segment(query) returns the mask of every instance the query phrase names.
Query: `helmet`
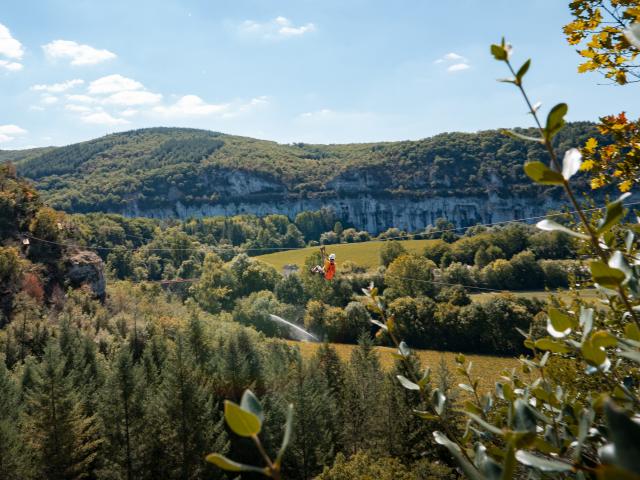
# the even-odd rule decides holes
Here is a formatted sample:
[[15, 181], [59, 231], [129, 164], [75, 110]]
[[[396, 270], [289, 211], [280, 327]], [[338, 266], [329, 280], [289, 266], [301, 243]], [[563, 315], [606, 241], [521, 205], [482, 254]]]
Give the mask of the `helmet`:
[[336, 257], [334, 253], [333, 253], [329, 255], [329, 260], [335, 260]]

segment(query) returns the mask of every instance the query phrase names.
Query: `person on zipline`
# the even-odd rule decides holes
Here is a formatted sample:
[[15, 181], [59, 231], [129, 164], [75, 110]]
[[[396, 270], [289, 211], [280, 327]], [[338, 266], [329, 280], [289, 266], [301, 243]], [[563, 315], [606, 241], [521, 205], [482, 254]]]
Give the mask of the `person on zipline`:
[[336, 272], [335, 256], [334, 252], [327, 257], [324, 245], [320, 250], [322, 257], [322, 265], [318, 265], [314, 266], [311, 270], [312, 273], [323, 274], [326, 280], [332, 280]]

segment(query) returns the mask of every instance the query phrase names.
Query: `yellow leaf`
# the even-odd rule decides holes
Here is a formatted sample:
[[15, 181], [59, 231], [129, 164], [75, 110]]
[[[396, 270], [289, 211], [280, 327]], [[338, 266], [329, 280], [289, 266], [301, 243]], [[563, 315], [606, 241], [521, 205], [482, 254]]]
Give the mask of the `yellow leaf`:
[[619, 186], [619, 190], [622, 192], [626, 192], [630, 191], [632, 186], [633, 186], [633, 181], [631, 180], [624, 180]]
[[590, 153], [593, 153], [597, 147], [598, 143], [596, 139], [592, 137], [593, 138], [589, 138], [585, 145], [584, 149]]

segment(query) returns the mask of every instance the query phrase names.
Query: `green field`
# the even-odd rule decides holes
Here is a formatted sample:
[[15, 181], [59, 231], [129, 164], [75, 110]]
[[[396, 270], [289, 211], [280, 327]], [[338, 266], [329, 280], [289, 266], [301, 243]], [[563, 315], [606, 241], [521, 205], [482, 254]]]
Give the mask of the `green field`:
[[[545, 301], [549, 296], [554, 295], [565, 302], [570, 302], [573, 297], [572, 293], [568, 291], [514, 291], [509, 293], [515, 296], [520, 297]], [[496, 292], [484, 292], [480, 293], [475, 293], [469, 294], [473, 302], [482, 302], [499, 295], [503, 295], [506, 293]], [[599, 297], [597, 291], [592, 288], [580, 290], [580, 297], [586, 301], [596, 301]]]
[[[369, 268], [374, 268], [380, 265], [379, 253], [384, 242], [380, 241], [371, 241], [358, 243], [330, 245], [327, 246], [327, 253], [335, 253], [337, 258], [336, 262], [339, 270], [341, 262], [348, 260], [354, 262], [359, 265]], [[319, 247], [310, 247], [305, 249], [292, 250], [262, 255], [255, 258], [271, 265], [280, 270], [287, 264], [294, 264], [302, 267], [306, 258], [315, 252], [319, 251]], [[410, 252], [422, 254], [426, 246], [438, 240], [407, 240], [402, 242], [402, 245]]]

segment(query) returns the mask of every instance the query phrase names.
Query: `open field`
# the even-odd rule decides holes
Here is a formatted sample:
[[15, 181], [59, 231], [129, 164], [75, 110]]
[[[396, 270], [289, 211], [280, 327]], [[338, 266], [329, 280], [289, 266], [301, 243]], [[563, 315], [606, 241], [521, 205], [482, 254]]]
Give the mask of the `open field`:
[[[514, 296], [545, 301], [549, 296], [554, 295], [562, 300], [569, 303], [573, 297], [571, 291], [514, 291], [509, 294], [515, 295]], [[498, 292], [484, 292], [480, 293], [473, 293], [469, 295], [473, 302], [482, 302], [494, 297], [505, 294]], [[597, 290], [590, 288], [588, 289], [580, 290], [580, 296], [583, 300], [591, 302], [596, 301], [598, 298]]]
[[[337, 258], [336, 261], [338, 270], [342, 261], [350, 260], [359, 265], [369, 268], [380, 266], [379, 252], [384, 242], [380, 241], [370, 241], [358, 243], [329, 245], [327, 247], [327, 253], [335, 253]], [[302, 249], [285, 251], [263, 255], [254, 258], [265, 262], [280, 270], [287, 264], [294, 264], [302, 267], [306, 258], [313, 253], [318, 251], [319, 247], [311, 247]], [[421, 254], [426, 246], [431, 243], [436, 242], [436, 240], [406, 240], [401, 243], [408, 251]]]
[[[485, 391], [492, 390], [495, 386], [495, 382], [504, 370], [518, 367], [519, 363], [516, 358], [479, 355], [465, 355], [467, 359], [473, 362], [472, 374], [474, 378], [478, 375], [480, 390]], [[454, 377], [455, 383], [466, 382], [456, 370], [455, 353], [429, 350], [416, 350], [424, 368], [429, 365], [433, 373], [437, 375], [439, 362], [443, 358]], [[381, 364], [386, 369], [390, 369], [396, 359], [391, 355], [397, 350], [389, 347], [375, 347], [379, 355]], [[298, 342], [290, 341], [289, 343], [298, 347], [302, 355], [307, 358], [312, 356], [320, 345], [319, 343]], [[341, 344], [332, 344], [342, 360], [348, 361], [352, 351], [357, 345]]]

